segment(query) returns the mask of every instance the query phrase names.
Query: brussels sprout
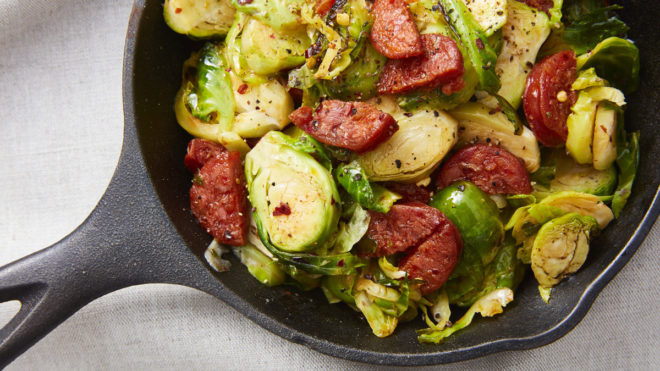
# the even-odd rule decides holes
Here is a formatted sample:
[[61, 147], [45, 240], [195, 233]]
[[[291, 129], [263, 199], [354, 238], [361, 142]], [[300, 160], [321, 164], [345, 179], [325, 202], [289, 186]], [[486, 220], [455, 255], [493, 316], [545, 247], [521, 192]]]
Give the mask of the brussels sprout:
[[281, 285], [286, 280], [286, 275], [277, 262], [262, 253], [254, 246], [250, 244], [246, 244], [245, 246], [232, 248], [234, 253], [247, 268], [250, 274], [263, 284], [271, 287]]
[[250, 19], [245, 25], [241, 37], [241, 53], [245, 57], [248, 67], [257, 74], [267, 75], [276, 73], [282, 70], [298, 66], [305, 62], [305, 50], [312, 44], [308, 36], [303, 32], [293, 32], [281, 33], [255, 19]]
[[356, 160], [348, 164], [341, 164], [335, 171], [335, 176], [341, 186], [363, 207], [383, 213], [387, 213], [391, 207], [401, 196], [388, 190], [384, 187], [377, 184], [373, 184], [369, 182], [367, 176]]
[[507, 9], [510, 5], [508, 0], [463, 0], [467, 7], [467, 8], [477, 22], [481, 27], [486, 35], [486, 36], [490, 36], [500, 29], [507, 21]]
[[248, 2], [247, 1], [231, 0], [232, 3], [236, 9], [257, 19], [267, 25], [278, 31], [287, 31], [305, 29], [301, 21], [299, 14], [301, 5], [305, 2], [302, 0], [255, 0]]
[[[639, 132], [634, 132], [626, 135], [623, 129], [623, 123], [621, 122], [617, 137], [617, 158], [616, 162], [620, 172], [616, 191], [612, 200], [612, 210], [615, 216], [618, 217], [626, 203], [631, 191], [633, 182], [635, 178], [639, 163]], [[618, 115], [622, 119], [623, 115]]]
[[387, 58], [383, 56], [374, 49], [369, 42], [365, 42], [360, 51], [352, 61], [350, 65], [335, 78], [331, 80], [322, 80], [321, 82], [323, 91], [328, 97], [345, 100], [366, 100], [376, 95], [377, 85], [382, 69], [387, 61]]
[[321, 287], [326, 297], [331, 304], [337, 303], [342, 301], [352, 306], [355, 306], [355, 300], [352, 295], [352, 290], [357, 278], [355, 274], [351, 275], [345, 275], [327, 276], [322, 279]]
[[194, 39], [200, 39], [221, 37], [226, 35], [234, 20], [234, 15], [236, 11], [229, 0], [165, 0], [164, 5], [164, 18], [169, 27], [176, 32], [182, 34], [186, 35]]
[[564, 277], [577, 271], [585, 261], [589, 250], [589, 243], [593, 235], [598, 232], [598, 222], [592, 216], [583, 216], [576, 213], [570, 213], [563, 216], [553, 219], [542, 226], [535, 238], [531, 255], [531, 268], [540, 286], [549, 288], [560, 282]]
[[608, 101], [614, 103], [619, 106], [625, 105], [625, 98], [623, 94], [620, 90], [609, 87], [592, 87], [580, 91], [576, 102], [571, 109], [572, 111], [567, 120], [568, 133], [566, 143], [566, 149], [575, 160], [581, 164], [589, 164], [593, 163], [593, 154], [592, 149], [594, 134], [594, 123], [598, 105], [602, 101]]
[[639, 70], [640, 66], [639, 55], [639, 51], [632, 41], [615, 37], [611, 37], [602, 41], [591, 51], [578, 57], [577, 64], [579, 69], [595, 68], [596, 73], [610, 82], [612, 86], [623, 91], [626, 94], [632, 93], [637, 89], [639, 82]]
[[188, 120], [179, 120], [180, 124], [192, 135], [215, 141], [218, 132], [229, 130], [233, 120], [234, 102], [232, 98], [232, 86], [229, 74], [226, 70], [226, 65], [222, 52], [222, 45], [217, 45], [207, 42], [198, 54], [194, 53], [189, 60], [184, 63], [184, 73], [182, 87], [179, 92], [180, 98], [185, 106], [183, 114], [191, 114], [194, 119]]
[[379, 109], [392, 115], [397, 121], [399, 129], [394, 135], [373, 150], [359, 155], [357, 160], [371, 181], [389, 181], [414, 182], [426, 178], [439, 164], [456, 142], [457, 138], [457, 121], [443, 111], [420, 110], [410, 113], [403, 112], [391, 97], [381, 97], [376, 100]]
[[279, 249], [289, 252], [299, 252], [312, 250], [321, 247], [336, 229], [340, 211], [338, 207], [340, 201], [337, 189], [330, 173], [309, 155], [293, 148], [287, 144], [290, 138], [279, 132], [268, 132], [246, 156], [245, 167], [250, 201], [255, 209], [255, 219], [263, 224], [271, 243]]
[[231, 150], [238, 150], [245, 154], [249, 149], [242, 138], [259, 137], [271, 130], [284, 128], [289, 122], [288, 116], [293, 110], [293, 101], [283, 86], [275, 80], [265, 80], [258, 84], [245, 82], [237, 77], [233, 71], [228, 71], [221, 45], [207, 43], [199, 53], [194, 53], [184, 64], [182, 85], [175, 99], [175, 112], [178, 123], [191, 135], [219, 142]]
[[515, 129], [504, 113], [492, 109], [482, 104], [474, 102], [470, 102], [459, 106], [449, 112], [459, 121], [459, 145], [478, 143], [494, 143], [501, 146], [508, 151], [522, 159], [528, 172], [532, 173], [539, 169], [541, 159], [539, 146], [532, 131], [524, 126], [521, 135], [515, 135]]
[[398, 323], [398, 318], [394, 316], [386, 314], [383, 309], [374, 302], [367, 293], [360, 291], [361, 292], [356, 292], [354, 296], [356, 305], [363, 314], [368, 322], [374, 334], [378, 337], [387, 337], [393, 333]]
[[340, 222], [337, 236], [332, 251], [338, 253], [344, 253], [350, 251], [360, 240], [367, 232], [370, 220], [370, 216], [368, 212], [358, 205], [356, 205], [349, 221], [347, 222]]
[[452, 27], [454, 28], [467, 52], [470, 61], [475, 68], [479, 80], [478, 89], [493, 93], [497, 92], [501, 86], [500, 80], [496, 74], [494, 69], [497, 59], [497, 55], [488, 42], [487, 36], [468, 9], [463, 0], [440, 0], [439, 2]]
[[618, 111], [617, 107], [612, 105], [607, 102], [600, 102], [597, 107], [594, 124], [594, 132], [592, 145], [593, 159], [593, 167], [597, 170], [604, 170], [610, 168], [616, 159], [617, 155], [615, 138], [616, 132]]
[[470, 325], [475, 315], [480, 313], [482, 317], [490, 317], [503, 312], [503, 308], [512, 301], [514, 296], [512, 290], [508, 288], [501, 288], [493, 291], [480, 298], [474, 303], [462, 317], [451, 326], [440, 331], [433, 328], [426, 329], [418, 331], [419, 335], [418, 339], [420, 342], [435, 343], [437, 344], [454, 333], [465, 328]]
[[589, 68], [579, 72], [578, 76], [571, 86], [572, 90], [582, 90], [591, 87], [607, 86], [608, 82], [597, 75], [594, 68]]
[[577, 192], [566, 191], [555, 193], [542, 200], [540, 204], [553, 206], [567, 213], [574, 212], [584, 216], [591, 216], [597, 220], [599, 229], [602, 231], [613, 218], [612, 210], [603, 203], [598, 196]]
[[279, 130], [285, 127], [290, 121], [288, 116], [294, 109], [294, 103], [284, 86], [278, 81], [274, 79], [268, 79], [261, 83], [248, 83], [240, 79], [231, 70], [230, 75], [235, 106], [235, 115], [231, 130], [244, 138], [257, 138], [272, 130]]
[[504, 234], [503, 224], [499, 217], [499, 210], [493, 201], [482, 191], [472, 183], [464, 181], [459, 181], [437, 192], [430, 201], [430, 206], [434, 207], [441, 211], [452, 221], [459, 231], [463, 242], [464, 248], [476, 251], [481, 258], [481, 262], [484, 266], [490, 263], [496, 255]]
[[[536, 59], [538, 52], [550, 33], [551, 24], [546, 14], [517, 1], [507, 1], [508, 15], [506, 24], [502, 28], [504, 44], [495, 64], [495, 71], [501, 82], [501, 87], [497, 93], [506, 100], [516, 109], [520, 106], [527, 76]], [[481, 95], [481, 101], [492, 108], [496, 108], [497, 103], [495, 99]]]
[[553, 179], [548, 183], [548, 192], [569, 191], [573, 191], [587, 193], [600, 196], [611, 195], [616, 184], [617, 174], [615, 168], [611, 166], [603, 170], [596, 170], [592, 165], [581, 165], [576, 163], [571, 157], [566, 155], [562, 149], [553, 151], [550, 155], [553, 161], [556, 170]]
[[378, 260], [378, 265], [382, 272], [390, 279], [397, 280], [406, 277], [406, 272], [400, 270], [395, 266], [391, 263], [389, 261], [385, 255]]

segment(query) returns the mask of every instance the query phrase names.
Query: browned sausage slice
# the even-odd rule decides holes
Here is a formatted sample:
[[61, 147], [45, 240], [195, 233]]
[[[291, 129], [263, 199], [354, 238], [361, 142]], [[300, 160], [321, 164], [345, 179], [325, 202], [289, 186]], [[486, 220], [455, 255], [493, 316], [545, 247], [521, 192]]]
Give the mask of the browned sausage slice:
[[379, 257], [393, 254], [399, 252], [407, 251], [408, 249], [418, 245], [429, 237], [437, 228], [440, 224], [444, 216], [439, 210], [424, 204], [416, 202], [393, 205], [388, 213], [381, 213], [373, 211], [369, 211], [371, 218], [366, 237], [375, 243], [375, 251], [371, 252], [364, 252], [363, 255]]
[[194, 173], [202, 167], [207, 162], [211, 159], [217, 157], [222, 153], [226, 151], [224, 147], [217, 143], [205, 139], [195, 138], [190, 141], [187, 147], [187, 153], [184, 159], [184, 164], [188, 169], [190, 171]]
[[449, 93], [455, 91], [456, 87], [462, 88], [463, 80], [456, 80], [463, 76], [464, 68], [462, 55], [455, 42], [449, 37], [439, 34], [426, 34], [421, 36], [424, 54], [416, 57], [398, 60], [388, 60], [379, 78], [378, 87], [378, 94], [398, 94], [421, 88], [432, 89], [451, 83]]
[[294, 124], [321, 142], [326, 144], [344, 148], [360, 153], [368, 151], [389, 138], [398, 130], [398, 126], [392, 116], [379, 110], [375, 106], [361, 102], [345, 102], [338, 100], [324, 100], [314, 112], [310, 107], [301, 107], [290, 114], [290, 118]]
[[374, 20], [371, 30], [370, 38], [372, 46], [381, 54], [391, 59], [395, 59], [406, 58], [421, 55], [423, 52], [420, 36], [406, 2], [403, 0], [375, 0], [372, 9]]
[[554, 1], [552, 0], [519, 0], [529, 6], [537, 9], [538, 10], [545, 12], [549, 15], [549, 9], [551, 9], [554, 5]]
[[530, 194], [532, 189], [529, 176], [522, 161], [518, 157], [499, 147], [486, 144], [476, 144], [464, 148], [455, 153], [444, 165], [438, 177], [438, 184], [445, 187], [458, 180], [467, 180], [473, 183], [486, 193], [493, 194]]
[[205, 163], [195, 176], [190, 192], [191, 210], [203, 228], [215, 238], [219, 243], [236, 246], [242, 246], [246, 244], [247, 231], [249, 227], [248, 214], [249, 207], [245, 183], [244, 172], [239, 152], [229, 152], [225, 151], [212, 158]]
[[563, 51], [543, 59], [534, 66], [527, 77], [525, 90], [523, 94], [523, 109], [530, 127], [539, 141], [546, 146], [553, 147], [559, 146], [565, 143], [568, 131], [566, 121], [568, 116], [571, 112], [571, 108], [577, 99], [576, 93], [570, 88], [577, 75], [576, 60], [574, 51]]
[[462, 248], [462, 240], [457, 229], [449, 219], [442, 215], [441, 223], [436, 230], [431, 236], [418, 246], [409, 251], [407, 255], [399, 262], [399, 269], [407, 272], [410, 278], [423, 280], [425, 282], [421, 287], [422, 294], [426, 295], [431, 293], [439, 288], [445, 283], [460, 259]]

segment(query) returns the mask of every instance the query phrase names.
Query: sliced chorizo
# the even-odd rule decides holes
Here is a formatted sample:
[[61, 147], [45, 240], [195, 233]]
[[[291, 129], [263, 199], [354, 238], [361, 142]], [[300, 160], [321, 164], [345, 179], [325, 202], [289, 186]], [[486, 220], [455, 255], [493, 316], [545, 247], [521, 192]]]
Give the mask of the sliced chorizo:
[[388, 60], [379, 78], [377, 89], [379, 94], [398, 94], [422, 88], [432, 89], [437, 88], [446, 84], [450, 84], [450, 93], [463, 84], [462, 77], [464, 70], [463, 57], [455, 42], [449, 37], [439, 34], [426, 34], [421, 36], [424, 53], [417, 57], [398, 60]]
[[398, 125], [392, 116], [379, 110], [375, 106], [361, 102], [345, 102], [338, 100], [324, 100], [315, 111], [308, 107], [302, 107], [291, 113], [289, 117], [294, 124], [322, 143], [348, 149], [360, 153], [368, 151], [392, 136], [398, 129]]
[[393, 182], [389, 182], [385, 184], [386, 188], [400, 195], [402, 198], [396, 202], [402, 203], [415, 202], [419, 202], [427, 205], [430, 200], [431, 196], [431, 191], [425, 187], [414, 185], [416, 184], [404, 183]]
[[577, 98], [576, 93], [571, 87], [577, 76], [576, 60], [574, 51], [563, 51], [545, 58], [534, 66], [527, 77], [523, 98], [523, 109], [530, 127], [539, 141], [546, 146], [553, 147], [559, 146], [565, 143], [568, 131], [566, 121]]
[[421, 287], [421, 291], [423, 295], [429, 294], [441, 287], [447, 280], [457, 264], [460, 258], [462, 250], [462, 240], [460, 234], [455, 226], [449, 219], [442, 215], [441, 222], [432, 235], [419, 245], [408, 251], [407, 255], [400, 261], [398, 266], [400, 270], [407, 272], [409, 277], [413, 279], [420, 279], [424, 281]]
[[361, 253], [361, 255], [379, 257], [405, 251], [420, 244], [433, 234], [444, 218], [443, 214], [439, 210], [424, 204], [416, 202], [401, 204], [396, 204], [392, 206], [388, 213], [381, 213], [373, 211], [368, 211], [371, 217], [368, 229], [366, 234], [367, 238], [373, 242], [375, 246], [375, 251]]
[[464, 148], [455, 153], [443, 166], [438, 177], [438, 184], [443, 187], [447, 186], [458, 180], [468, 180], [485, 192], [491, 194], [530, 194], [532, 189], [529, 176], [521, 159], [500, 147], [487, 144], [475, 144]]
[[195, 138], [188, 143], [187, 149], [187, 153], [184, 159], [184, 164], [188, 170], [194, 173], [202, 167], [207, 162], [211, 159], [218, 157], [221, 153], [226, 152], [225, 148], [219, 144], [205, 139]]
[[422, 44], [420, 36], [406, 2], [403, 0], [375, 0], [372, 7], [372, 12], [374, 19], [370, 35], [370, 40], [373, 47], [381, 54], [391, 59], [398, 59], [411, 57], [421, 55], [423, 52]]
[[235, 151], [230, 152], [224, 151], [207, 161], [196, 174], [189, 194], [192, 213], [197, 219], [202, 227], [216, 239], [219, 243], [236, 246], [242, 246], [246, 244], [247, 231], [249, 227], [248, 212], [249, 207], [243, 167], [241, 163], [240, 153]]

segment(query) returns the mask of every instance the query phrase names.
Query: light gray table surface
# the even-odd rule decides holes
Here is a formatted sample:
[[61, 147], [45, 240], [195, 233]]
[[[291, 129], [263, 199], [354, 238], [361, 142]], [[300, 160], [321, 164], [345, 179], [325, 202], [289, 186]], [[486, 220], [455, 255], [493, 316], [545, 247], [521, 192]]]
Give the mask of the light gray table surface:
[[[114, 171], [122, 142], [123, 119], [121, 91], [122, 58], [125, 32], [132, 4], [131, 0], [62, 0], [0, 0], [0, 253], [0, 266], [57, 242], [82, 222], [98, 202]], [[371, 369], [366, 365], [333, 358], [280, 338], [259, 327], [219, 300], [189, 288], [169, 285], [143, 285], [112, 293], [89, 304], [21, 356], [10, 366], [10, 370], [67, 369]], [[660, 259], [657, 249], [660, 241], [660, 225], [656, 224], [646, 240], [628, 264], [602, 292], [583, 321], [566, 336], [547, 346], [531, 350], [506, 352], [447, 366], [446, 369], [658, 369], [660, 365], [660, 317], [657, 311], [659, 303]], [[11, 303], [0, 304], [0, 321], [4, 325], [18, 308]]]

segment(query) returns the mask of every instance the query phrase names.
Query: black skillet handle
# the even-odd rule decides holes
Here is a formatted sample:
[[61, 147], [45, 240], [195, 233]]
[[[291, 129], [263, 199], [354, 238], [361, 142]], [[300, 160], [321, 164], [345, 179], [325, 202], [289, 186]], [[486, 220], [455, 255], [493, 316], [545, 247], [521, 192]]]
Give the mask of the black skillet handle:
[[5, 366], [82, 307], [93, 300], [110, 292], [133, 285], [156, 282], [181, 284], [199, 288], [199, 283], [208, 279], [206, 270], [200, 268], [200, 262], [189, 250], [180, 248], [186, 245], [170, 222], [153, 189], [131, 128], [127, 126], [124, 144], [118, 167], [106, 192], [97, 206], [85, 222], [72, 233], [54, 245], [1, 268], [0, 273], [0, 302], [19, 300], [22, 305], [17, 315], [0, 330], [0, 369]]

